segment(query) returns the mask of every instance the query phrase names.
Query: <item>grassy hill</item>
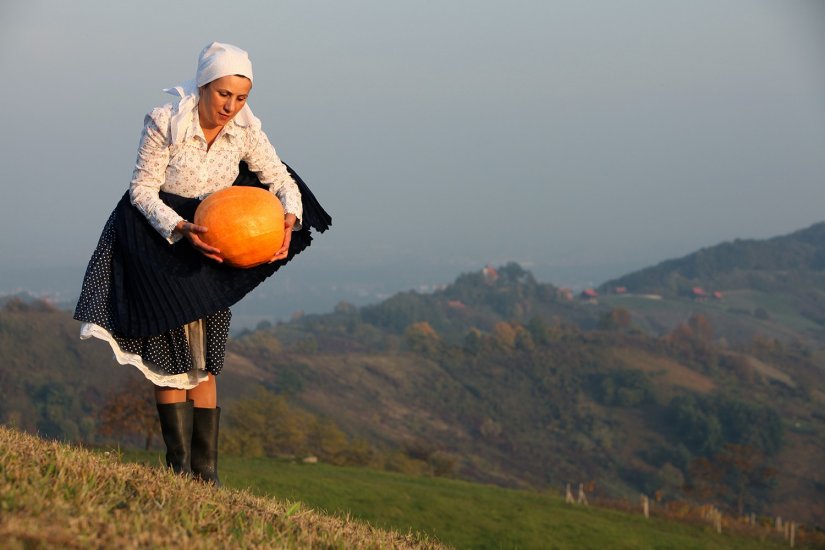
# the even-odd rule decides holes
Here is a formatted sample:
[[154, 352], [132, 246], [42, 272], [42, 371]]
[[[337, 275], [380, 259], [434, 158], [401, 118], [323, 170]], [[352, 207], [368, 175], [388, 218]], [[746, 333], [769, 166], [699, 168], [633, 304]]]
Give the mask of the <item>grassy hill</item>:
[[[0, 545], [4, 548], [110, 548], [114, 547], [263, 548], [442, 548], [440, 541], [458, 548], [693, 548], [714, 549], [779, 548], [784, 546], [765, 518], [762, 526], [746, 528], [730, 518], [724, 519], [722, 535], [692, 510], [676, 512], [683, 521], [672, 521], [655, 509], [649, 521], [639, 513], [567, 504], [553, 494], [510, 490], [450, 480], [406, 476], [358, 468], [343, 468], [320, 464], [304, 465], [282, 460], [223, 457], [221, 471], [226, 486], [220, 490], [174, 474], [159, 466], [160, 454], [93, 451], [42, 439], [0, 426]], [[816, 534], [803, 530], [797, 535], [797, 546], [804, 548], [819, 541]]]
[[0, 426], [0, 548], [113, 548], [117, 547], [246, 548], [437, 548], [442, 546], [424, 536], [377, 529], [359, 521], [325, 515], [287, 501], [255, 496], [246, 491], [218, 489], [172, 474], [169, 470], [122, 463], [115, 453], [103, 454], [40, 439]]
[[[522, 491], [445, 479], [397, 474], [361, 468], [341, 467], [265, 458], [251, 459], [224, 457], [222, 461], [222, 477], [227, 485], [248, 490], [255, 494], [296, 501], [327, 513], [359, 518], [381, 528], [425, 533], [457, 548], [613, 548], [620, 549], [669, 548], [690, 549], [779, 548], [781, 539], [767, 526], [747, 529], [739, 522], [730, 518], [724, 518], [723, 533], [719, 536], [708, 521], [702, 520], [698, 509], [675, 509], [668, 511], [654, 507], [653, 517], [646, 521], [637, 505], [631, 512], [594, 506], [567, 505], [557, 492]], [[125, 459], [158, 464], [160, 456], [144, 453], [131, 453]], [[802, 532], [796, 543], [804, 547], [816, 535]]]

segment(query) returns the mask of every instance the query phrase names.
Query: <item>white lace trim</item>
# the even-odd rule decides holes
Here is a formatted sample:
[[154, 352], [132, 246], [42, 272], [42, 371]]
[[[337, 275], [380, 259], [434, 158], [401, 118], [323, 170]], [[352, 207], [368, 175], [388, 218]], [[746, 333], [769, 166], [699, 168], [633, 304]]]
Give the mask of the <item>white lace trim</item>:
[[87, 339], [93, 337], [100, 339], [109, 343], [113, 351], [115, 359], [122, 365], [130, 364], [138, 368], [149, 381], [158, 386], [169, 387], [180, 389], [191, 389], [209, 378], [206, 370], [193, 369], [185, 373], [173, 375], [167, 373], [157, 366], [147, 361], [145, 362], [139, 355], [127, 352], [122, 350], [109, 331], [100, 326], [93, 323], [83, 323], [80, 330], [80, 339]]

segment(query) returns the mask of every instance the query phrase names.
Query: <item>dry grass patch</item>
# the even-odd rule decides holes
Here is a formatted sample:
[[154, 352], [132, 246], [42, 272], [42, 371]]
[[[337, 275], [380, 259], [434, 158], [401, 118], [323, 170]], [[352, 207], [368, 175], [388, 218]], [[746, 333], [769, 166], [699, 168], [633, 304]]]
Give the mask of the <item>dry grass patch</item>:
[[0, 548], [58, 547], [79, 548], [147, 547], [224, 548], [442, 548], [439, 544], [419, 534], [403, 534], [374, 528], [365, 523], [321, 514], [293, 503], [254, 496], [244, 491], [218, 489], [172, 473], [167, 470], [120, 462], [116, 453], [97, 453], [56, 442], [51, 442], [0, 426]]
[[754, 368], [758, 373], [766, 378], [766, 379], [779, 382], [790, 388], [795, 389], [797, 385], [791, 376], [774, 366], [753, 357], [738, 354], [742, 357], [746, 357], [748, 364]]
[[654, 355], [643, 351], [627, 348], [615, 348], [614, 352], [616, 357], [629, 368], [635, 368], [654, 375], [661, 374], [655, 379], [671, 387], [681, 387], [701, 393], [708, 393], [714, 390], [716, 385], [712, 379], [685, 366], [671, 359]]

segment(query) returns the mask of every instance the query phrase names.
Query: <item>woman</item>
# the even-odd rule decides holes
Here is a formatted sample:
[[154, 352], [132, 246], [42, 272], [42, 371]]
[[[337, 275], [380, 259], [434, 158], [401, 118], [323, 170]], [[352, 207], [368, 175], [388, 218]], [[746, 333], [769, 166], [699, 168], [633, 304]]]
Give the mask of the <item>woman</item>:
[[[236, 46], [214, 42], [202, 50], [195, 79], [165, 91], [178, 97], [177, 102], [153, 109], [146, 117], [130, 188], [109, 218], [88, 267], [74, 317], [82, 322], [81, 338], [97, 337], [110, 343], [118, 363], [135, 365], [154, 385], [168, 467], [218, 485], [217, 452], [219, 414], [215, 378], [222, 368], [230, 318], [229, 307], [311, 243], [310, 227], [324, 232], [332, 221], [299, 177], [282, 163], [246, 102], [253, 84], [252, 65], [246, 52]], [[199, 203], [208, 194], [231, 185], [255, 185], [275, 193], [284, 205], [285, 242], [266, 264], [243, 271], [223, 265], [221, 251], [200, 239], [209, 229], [190, 222]]]

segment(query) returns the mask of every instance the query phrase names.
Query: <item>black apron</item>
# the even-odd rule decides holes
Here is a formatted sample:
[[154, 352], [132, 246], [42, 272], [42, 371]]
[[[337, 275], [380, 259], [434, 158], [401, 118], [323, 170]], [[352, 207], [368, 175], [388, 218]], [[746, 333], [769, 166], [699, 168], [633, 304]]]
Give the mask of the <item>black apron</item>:
[[[114, 231], [113, 242], [105, 242], [106, 230], [87, 268], [83, 289], [74, 314], [75, 319], [100, 325], [116, 336], [127, 338], [143, 338], [157, 336], [196, 320], [206, 318], [230, 307], [310, 245], [312, 241], [311, 228], [323, 233], [330, 227], [331, 219], [299, 176], [287, 165], [289, 172], [300, 190], [303, 208], [302, 229], [292, 233], [288, 257], [279, 261], [246, 269], [231, 267], [206, 258], [183, 239], [171, 245], [153, 228], [143, 214], [131, 204], [128, 191], [120, 200], [110, 218], [109, 232]], [[159, 192], [160, 199], [185, 219], [192, 220], [200, 199]], [[240, 174], [232, 185], [255, 186], [267, 189], [248, 168], [245, 162], [240, 162]], [[96, 264], [101, 261], [111, 261], [109, 288], [105, 293], [99, 289], [102, 267]], [[112, 246], [111, 252], [99, 253], [100, 246]], [[101, 297], [110, 303], [101, 304]]]

